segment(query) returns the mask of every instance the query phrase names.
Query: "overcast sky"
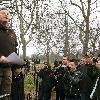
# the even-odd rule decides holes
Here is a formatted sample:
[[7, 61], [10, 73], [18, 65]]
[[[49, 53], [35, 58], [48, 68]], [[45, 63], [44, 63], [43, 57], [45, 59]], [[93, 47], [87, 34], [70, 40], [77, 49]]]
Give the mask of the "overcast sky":
[[[72, 13], [72, 16], [76, 17], [77, 15], [74, 14], [74, 16], [73, 13], [73, 12], [80, 13], [79, 9], [72, 6], [69, 6], [69, 5], [68, 1], [71, 1], [69, 0], [60, 0], [61, 1], [67, 1], [66, 4], [63, 2], [63, 6], [65, 6], [66, 10], [67, 10], [71, 11], [69, 12]], [[51, 0], [51, 4], [49, 4], [49, 10], [50, 8], [51, 12], [58, 11], [58, 9], [61, 7], [59, 7], [61, 3], [60, 4], [59, 0], [55, 0]], [[31, 42], [34, 42], [34, 46], [31, 45], [31, 43], [28, 45], [27, 50], [27, 55], [30, 56], [32, 55], [30, 54], [37, 53], [37, 50], [36, 45], [38, 44], [35, 44], [35, 40]], [[95, 18], [96, 17], [98, 18], [94, 20], [96, 21], [94, 22], [100, 22], [100, 0], [98, 0], [97, 6], [98, 5], [99, 6], [96, 10], [96, 11], [93, 15], [92, 13], [91, 19]], [[19, 27], [18, 26], [14, 26], [14, 28], [16, 32], [17, 36], [19, 32]], [[78, 5], [80, 3], [78, 1], [80, 0], [73, 0], [74, 3], [75, 1]], [[15, 23], [19, 22], [18, 21], [18, 19], [16, 18], [14, 18]], [[96, 24], [97, 23], [93, 23], [94, 28]], [[20, 53], [23, 51], [21, 49], [23, 48], [20, 48]], [[41, 52], [40, 49], [38, 52], [42, 53]], [[96, 0], [92, 0], [92, 2], [94, 1]], [[79, 20], [81, 20], [80, 17]], [[94, 4], [93, 7], [95, 6]], [[26, 38], [28, 39], [27, 36]], [[87, 0], [83, 0], [85, 1]], [[48, 0], [47, 1], [48, 3]]]
[[[95, 18], [97, 19], [95, 19], [95, 23], [93, 23], [93, 27], [97, 26], [96, 25], [96, 22], [100, 22], [100, 12], [97, 11], [100, 11], [100, 0], [98, 0], [98, 3], [97, 4], [98, 8], [94, 10], [95, 13], [91, 15], [93, 16], [90, 17], [90, 20]], [[52, 11], [50, 12], [57, 11], [58, 10], [61, 3], [60, 4], [59, 0], [51, 0], [51, 4], [49, 4], [49, 9]], [[77, 8], [73, 6], [67, 6], [69, 5], [68, 2], [69, 1], [71, 0], [65, 0], [66, 1], [67, 1], [65, 5], [63, 2], [63, 7], [64, 5], [66, 9], [70, 11], [70, 13], [72, 13], [73, 15], [73, 12], [76, 12], [76, 14], [81, 12], [80, 11], [79, 8]], [[34, 53], [37, 53], [37, 50], [35, 46], [33, 47], [29, 47], [31, 46], [27, 47], [27, 55], [29, 55], [29, 56]], [[80, 3], [78, 1], [80, 0], [73, 0], [74, 3], [75, 1], [78, 5]], [[97, 5], [93, 4], [95, 5], [92, 5], [92, 9], [93, 8]], [[76, 15], [74, 13], [73, 17], [74, 17], [78, 16]], [[93, 3], [95, 0], [92, 0]], [[40, 51], [39, 51], [40, 53], [42, 52]], [[79, 50], [81, 47], [80, 45], [80, 47]], [[65, 1], [63, 0], [61, 0], [63, 1]], [[87, 0], [83, 0], [85, 1]], [[80, 18], [82, 17], [78, 17]], [[82, 19], [78, 19], [80, 20]], [[95, 11], [96, 11], [97, 12], [95, 12]], [[82, 14], [80, 14], [80, 15], [81, 15]], [[97, 17], [98, 18], [96, 18], [96, 17]], [[76, 38], [76, 40], [77, 40], [77, 39]]]

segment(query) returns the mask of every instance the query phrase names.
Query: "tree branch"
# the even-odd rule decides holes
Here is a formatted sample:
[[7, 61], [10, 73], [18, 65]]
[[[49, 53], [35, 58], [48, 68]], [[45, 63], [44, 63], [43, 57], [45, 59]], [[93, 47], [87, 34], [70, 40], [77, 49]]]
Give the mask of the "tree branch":
[[81, 31], [85, 32], [76, 22], [73, 17], [68, 13], [70, 12], [67, 12], [64, 8], [62, 4], [62, 2], [63, 1], [59, 0], [61, 3], [61, 5], [66, 15], [68, 15], [70, 18], [75, 24], [75, 25], [81, 29]]

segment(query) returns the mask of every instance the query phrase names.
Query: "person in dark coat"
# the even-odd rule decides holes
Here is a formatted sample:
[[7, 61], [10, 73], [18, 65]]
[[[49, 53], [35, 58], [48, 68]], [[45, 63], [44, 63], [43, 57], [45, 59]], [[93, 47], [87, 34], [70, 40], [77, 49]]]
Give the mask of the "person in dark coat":
[[52, 89], [54, 85], [55, 80], [54, 79], [54, 73], [50, 68], [49, 69], [47, 65], [45, 65], [44, 68], [39, 71], [38, 75], [42, 80], [39, 87], [38, 96], [38, 100], [50, 100], [51, 96]]
[[24, 91], [24, 75], [22, 73], [22, 68], [21, 67], [23, 66], [18, 65], [14, 65], [12, 68], [12, 73], [13, 71], [12, 75], [12, 79], [11, 92], [11, 100], [25, 100]]
[[[93, 85], [92, 90], [90, 96], [91, 99], [93, 100], [100, 100], [100, 59], [97, 59], [96, 61], [96, 65], [95, 69], [96, 73], [92, 73], [95, 71], [93, 70], [92, 69], [91, 74], [95, 77], [95, 81]], [[95, 99], [95, 98], [96, 98], [97, 99]]]
[[67, 56], [63, 56], [62, 63], [60, 62], [59, 66], [55, 69], [55, 86], [56, 96], [56, 100], [64, 100], [65, 97], [63, 83], [62, 78], [64, 75], [65, 71], [65, 67], [69, 66], [68, 65], [69, 58]]
[[75, 59], [71, 59], [69, 63], [69, 67], [68, 65], [69, 69], [67, 68], [66, 67], [66, 72], [63, 78], [64, 91], [65, 95], [65, 99], [63, 100], [80, 100], [81, 98], [80, 81], [82, 80], [83, 76], [83, 75], [78, 69], [77, 71], [78, 61]]
[[96, 71], [95, 68], [96, 70], [96, 66], [94, 65], [93, 64], [92, 58], [88, 55], [85, 55], [85, 64], [79, 65], [81, 66], [77, 69], [80, 70], [83, 74], [83, 80], [81, 82], [82, 86], [81, 84], [81, 100], [91, 100], [90, 97], [90, 96], [92, 89], [95, 79], [94, 73], [95, 75]]
[[[10, 13], [8, 9], [6, 8], [0, 8], [0, 95], [6, 94], [10, 94], [11, 92], [11, 87], [12, 77], [11, 66], [12, 65], [8, 64], [7, 58], [5, 58], [11, 54], [11, 53], [16, 52], [17, 52], [17, 48], [16, 48], [18, 44], [17, 41], [15, 32], [10, 28], [9, 28], [8, 24], [10, 17]], [[8, 100], [8, 98], [5, 98], [5, 100]]]

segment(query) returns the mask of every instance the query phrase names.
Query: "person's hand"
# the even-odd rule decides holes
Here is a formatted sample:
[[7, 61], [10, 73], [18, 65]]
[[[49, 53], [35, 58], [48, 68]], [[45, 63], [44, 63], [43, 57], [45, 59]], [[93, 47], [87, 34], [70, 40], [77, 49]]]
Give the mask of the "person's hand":
[[5, 56], [1, 56], [0, 59], [0, 63], [7, 63], [7, 58]]
[[98, 60], [97, 64], [96, 62], [96, 67], [99, 68], [100, 68], [100, 60]]

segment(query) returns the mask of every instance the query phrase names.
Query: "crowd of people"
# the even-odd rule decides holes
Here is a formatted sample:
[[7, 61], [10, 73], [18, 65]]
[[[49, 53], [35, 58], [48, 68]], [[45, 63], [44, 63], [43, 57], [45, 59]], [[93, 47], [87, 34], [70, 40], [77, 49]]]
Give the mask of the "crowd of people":
[[76, 59], [71, 59], [67, 56], [63, 56], [62, 63], [61, 61], [59, 62], [56, 61], [54, 67], [54, 69], [50, 69], [47, 65], [42, 69], [39, 71], [38, 75], [42, 80], [39, 87], [38, 96], [38, 100], [51, 100], [51, 94], [53, 87], [56, 92], [56, 100], [100, 100], [100, 82], [99, 78], [100, 72], [100, 57], [94, 58], [93, 56], [89, 55], [85, 55], [79, 61]]

